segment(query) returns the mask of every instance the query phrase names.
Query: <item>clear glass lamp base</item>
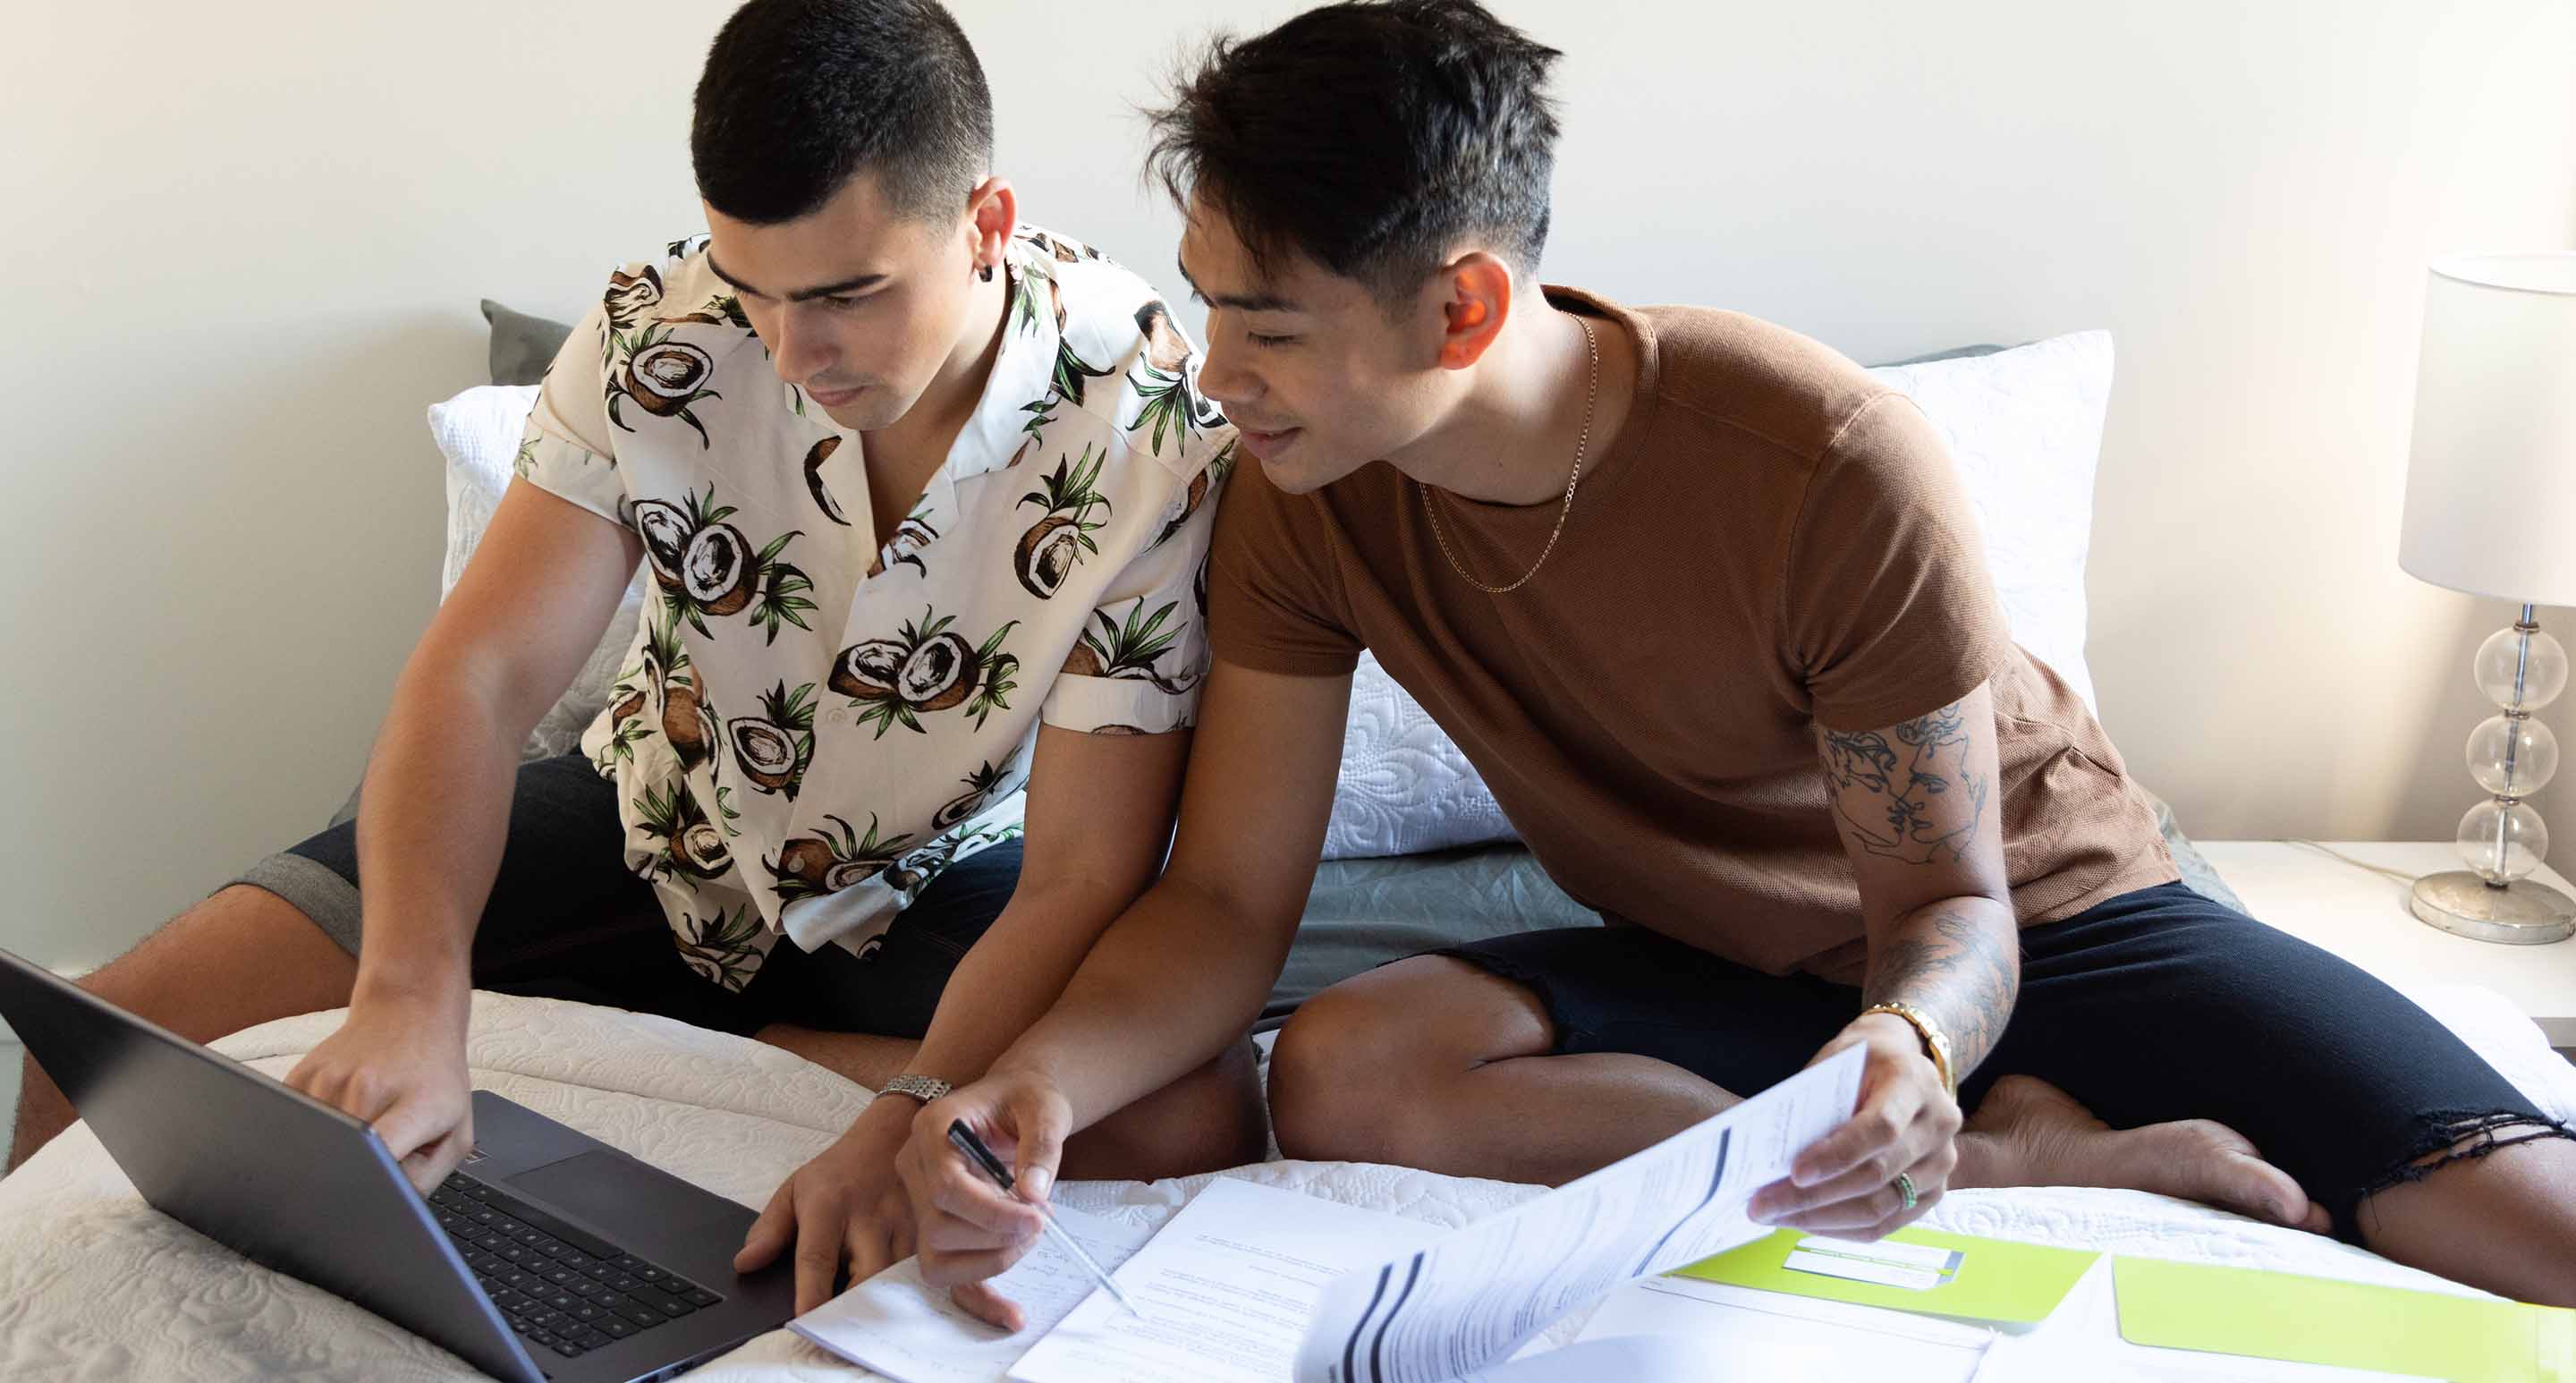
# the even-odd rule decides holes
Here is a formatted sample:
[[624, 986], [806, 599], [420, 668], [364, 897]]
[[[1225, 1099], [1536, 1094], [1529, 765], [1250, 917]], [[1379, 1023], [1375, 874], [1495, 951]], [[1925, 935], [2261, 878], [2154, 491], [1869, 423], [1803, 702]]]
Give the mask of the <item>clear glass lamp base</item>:
[[2444, 931], [2482, 941], [2506, 944], [2543, 944], [2561, 941], [2576, 933], [2576, 900], [2553, 888], [2523, 878], [2501, 886], [2488, 885], [2479, 875], [2464, 870], [2425, 875], [2414, 885], [2410, 907], [2419, 920]]

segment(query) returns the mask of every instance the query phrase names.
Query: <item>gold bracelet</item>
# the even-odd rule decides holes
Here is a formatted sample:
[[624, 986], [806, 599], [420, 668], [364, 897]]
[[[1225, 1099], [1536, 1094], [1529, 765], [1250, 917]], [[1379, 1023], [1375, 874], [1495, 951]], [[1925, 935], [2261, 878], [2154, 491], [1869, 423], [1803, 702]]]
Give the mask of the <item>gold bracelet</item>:
[[1945, 1090], [1955, 1102], [1958, 1094], [1958, 1085], [1948, 1040], [1931, 1016], [1916, 1006], [1901, 1002], [1884, 1002], [1867, 1007], [1861, 1016], [1883, 1013], [1901, 1018], [1916, 1030], [1924, 1051], [1934, 1065]]

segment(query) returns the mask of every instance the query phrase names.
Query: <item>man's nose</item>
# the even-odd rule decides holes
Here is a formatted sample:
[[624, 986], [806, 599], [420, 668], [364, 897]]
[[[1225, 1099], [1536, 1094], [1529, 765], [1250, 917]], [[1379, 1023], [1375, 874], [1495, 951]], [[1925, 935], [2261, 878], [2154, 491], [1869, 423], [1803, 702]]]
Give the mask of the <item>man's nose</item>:
[[822, 373], [833, 363], [834, 355], [826, 335], [802, 330], [793, 320], [796, 315], [792, 308], [780, 312], [772, 320], [770, 336], [767, 341], [777, 373], [783, 380], [800, 384]]
[[1202, 358], [1198, 384], [1203, 395], [1230, 409], [1258, 398], [1261, 391], [1257, 379], [1241, 363], [1241, 347], [1230, 342], [1211, 341]]

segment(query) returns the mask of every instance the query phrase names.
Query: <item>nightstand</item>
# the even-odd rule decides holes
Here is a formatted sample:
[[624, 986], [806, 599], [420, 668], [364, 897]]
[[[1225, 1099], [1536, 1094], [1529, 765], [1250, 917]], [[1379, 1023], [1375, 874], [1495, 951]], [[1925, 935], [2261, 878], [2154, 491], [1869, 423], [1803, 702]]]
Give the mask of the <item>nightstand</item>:
[[[2576, 1050], [2576, 939], [2533, 947], [2481, 942], [2442, 932], [2414, 918], [2409, 907], [2409, 886], [2305, 846], [2277, 841], [2192, 842], [2243, 900], [2249, 914], [2400, 986], [2439, 982], [2473, 983], [2503, 995], [2541, 1026], [2553, 1047]], [[2329, 847], [2355, 859], [2413, 876], [2463, 867], [2449, 842], [2326, 842]], [[2552, 887], [2576, 893], [2565, 878], [2544, 864], [2532, 877]]]

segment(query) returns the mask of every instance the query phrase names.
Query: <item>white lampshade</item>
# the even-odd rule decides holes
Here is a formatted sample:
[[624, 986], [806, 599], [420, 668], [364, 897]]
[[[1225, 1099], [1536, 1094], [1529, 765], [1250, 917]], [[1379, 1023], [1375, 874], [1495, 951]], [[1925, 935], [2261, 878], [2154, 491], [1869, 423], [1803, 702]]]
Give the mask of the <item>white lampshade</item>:
[[2576, 606], [2576, 252], [2460, 257], [2434, 263], [2427, 293], [2400, 554], [2403, 570], [2430, 583], [2518, 603]]

